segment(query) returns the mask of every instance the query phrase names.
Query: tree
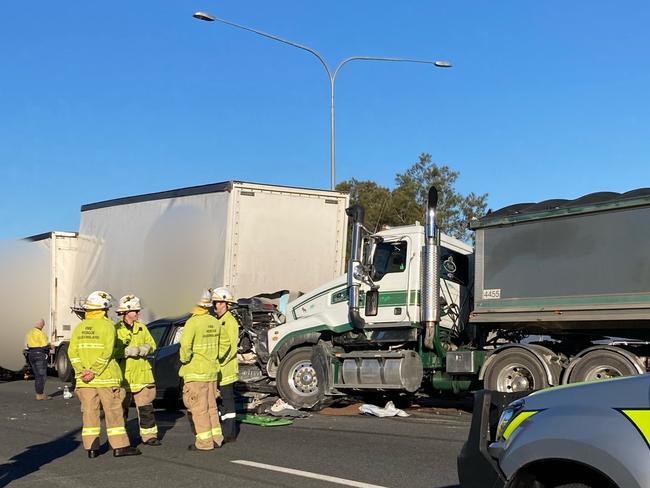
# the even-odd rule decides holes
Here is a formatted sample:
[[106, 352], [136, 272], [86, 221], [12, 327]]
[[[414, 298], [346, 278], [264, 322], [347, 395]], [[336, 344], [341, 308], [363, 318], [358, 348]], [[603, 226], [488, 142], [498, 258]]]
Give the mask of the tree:
[[349, 193], [350, 195], [351, 204], [359, 204], [363, 206], [365, 210], [365, 226], [372, 231], [376, 231], [380, 229], [382, 225], [387, 224], [391, 219], [391, 191], [387, 188], [379, 185], [371, 180], [361, 181], [354, 179], [341, 182], [336, 186], [336, 190]]
[[[439, 194], [438, 213], [438, 224], [442, 231], [463, 241], [471, 241], [472, 235], [468, 225], [471, 220], [482, 216], [486, 213], [488, 193], [479, 195], [472, 192], [464, 196], [455, 191], [454, 185], [460, 173], [445, 165], [439, 166], [432, 162], [432, 156], [427, 153], [421, 153], [418, 161], [413, 166], [403, 173], [396, 175], [396, 188], [393, 193], [404, 192], [406, 198], [414, 198], [418, 208], [419, 216], [423, 215], [426, 208], [429, 188], [434, 185], [437, 189]], [[409, 216], [413, 221], [413, 216]]]
[[404, 172], [396, 175], [396, 186], [392, 191], [370, 180], [362, 181], [352, 179], [337, 184], [337, 190], [351, 193], [351, 204], [360, 203], [366, 210], [365, 226], [372, 231], [376, 231], [385, 225], [393, 226], [408, 225], [423, 220], [426, 209], [429, 188], [434, 185], [439, 192], [438, 215], [438, 225], [443, 232], [464, 241], [472, 241], [472, 235], [468, 226], [471, 220], [485, 215], [488, 194], [477, 195], [473, 192], [464, 197], [453, 188], [459, 174], [446, 166], [439, 166], [434, 163], [430, 154], [422, 153], [416, 163]]

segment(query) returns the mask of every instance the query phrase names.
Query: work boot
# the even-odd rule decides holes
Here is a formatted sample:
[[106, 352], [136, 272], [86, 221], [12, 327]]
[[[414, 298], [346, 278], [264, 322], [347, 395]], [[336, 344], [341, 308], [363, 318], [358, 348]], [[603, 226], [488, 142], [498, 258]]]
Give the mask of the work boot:
[[88, 457], [89, 459], [95, 458], [99, 456], [99, 450], [95, 449], [91, 449], [87, 451]]
[[188, 446], [188, 450], [194, 452], [210, 452], [213, 450], [211, 449], [200, 449], [195, 446], [195, 444], [191, 444]]
[[160, 440], [156, 438], [152, 438], [142, 442], [145, 443], [143, 444], [150, 446], [160, 446], [161, 444]]
[[113, 456], [116, 457], [133, 456], [142, 454], [140, 450], [134, 447], [130, 446], [127, 447], [119, 448], [113, 450]]
[[47, 400], [51, 400], [52, 398], [53, 397], [43, 394], [36, 394], [36, 400], [40, 401]]

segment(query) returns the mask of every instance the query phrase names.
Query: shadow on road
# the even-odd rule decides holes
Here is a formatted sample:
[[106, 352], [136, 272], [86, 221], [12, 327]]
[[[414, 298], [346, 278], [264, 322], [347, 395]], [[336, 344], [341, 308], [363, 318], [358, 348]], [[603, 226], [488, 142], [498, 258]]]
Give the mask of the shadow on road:
[[[155, 416], [156, 422], [158, 429], [158, 439], [163, 440], [167, 431], [171, 430], [176, 425], [177, 421], [185, 416], [184, 412], [177, 410], [165, 410], [155, 409]], [[131, 408], [129, 414], [129, 419], [126, 424], [127, 432], [130, 439], [131, 439], [132, 445], [137, 445], [136, 440], [140, 439], [138, 418], [134, 408]]]
[[25, 451], [10, 458], [9, 462], [0, 465], [0, 487], [4, 487], [12, 482], [39, 470], [41, 468], [54, 460], [64, 456], [77, 449], [81, 442], [75, 438], [80, 432], [82, 428], [77, 428], [60, 437], [45, 443], [28, 446]]
[[166, 433], [166, 432], [172, 429], [178, 421], [180, 419], [186, 416], [184, 412], [176, 410], [156, 410], [155, 415], [159, 433], [159, 437], [162, 441]]

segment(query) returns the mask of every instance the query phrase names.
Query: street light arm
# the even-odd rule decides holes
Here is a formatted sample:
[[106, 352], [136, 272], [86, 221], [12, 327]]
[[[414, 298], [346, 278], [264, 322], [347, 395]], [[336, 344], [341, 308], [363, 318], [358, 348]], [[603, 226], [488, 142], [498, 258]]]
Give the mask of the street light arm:
[[315, 50], [307, 46], [291, 41], [269, 33], [235, 23], [218, 17], [210, 16], [210, 20], [217, 21], [243, 30], [248, 31], [267, 38], [307, 51], [318, 58], [318, 59], [325, 69], [331, 80], [332, 77], [332, 73], [327, 63], [321, 54], [320, 54]]
[[355, 60], [368, 61], [376, 61], [399, 62], [411, 63], [428, 64], [443, 68], [452, 67], [451, 63], [447, 61], [443, 61], [435, 60], [437, 61], [419, 59], [387, 57], [367, 56], [353, 56], [345, 59], [339, 63], [333, 73], [332, 78], [335, 79], [338, 73], [343, 66], [348, 63]]

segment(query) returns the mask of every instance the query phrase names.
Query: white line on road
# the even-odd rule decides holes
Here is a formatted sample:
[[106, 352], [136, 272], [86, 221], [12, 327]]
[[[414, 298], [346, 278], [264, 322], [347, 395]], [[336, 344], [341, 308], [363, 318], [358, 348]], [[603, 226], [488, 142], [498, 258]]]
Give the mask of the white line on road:
[[303, 477], [325, 481], [358, 488], [386, 488], [379, 485], [377, 485], [340, 478], [299, 470], [266, 464], [243, 460], [231, 460], [232, 463], [240, 464], [258, 468], [290, 474]]

